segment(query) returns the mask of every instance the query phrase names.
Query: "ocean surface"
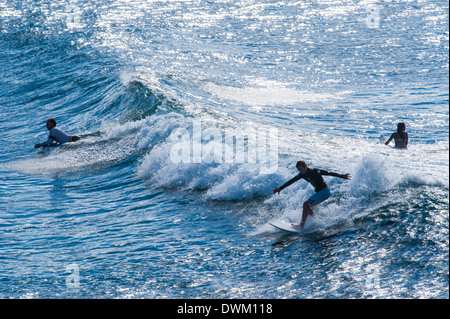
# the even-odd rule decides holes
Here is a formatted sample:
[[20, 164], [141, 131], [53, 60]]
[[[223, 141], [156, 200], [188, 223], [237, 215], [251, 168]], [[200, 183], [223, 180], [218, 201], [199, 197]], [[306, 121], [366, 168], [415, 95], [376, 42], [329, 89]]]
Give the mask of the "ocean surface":
[[[365, 1], [339, 0], [271, 1], [267, 0], [175, 1], [121, 0], [81, 1], [22, 1], [0, 0], [0, 298], [169, 298], [173, 299], [246, 298], [449, 298], [449, 135], [448, 0]], [[325, 175], [333, 196], [315, 209], [315, 216], [309, 219], [302, 234], [289, 234], [276, 229], [269, 223], [278, 220], [300, 222], [302, 203], [314, 193], [312, 186], [302, 179], [276, 195], [272, 191], [297, 174], [295, 162], [304, 159], [310, 167], [353, 175], [351, 181]], [[34, 143], [47, 141], [46, 121], [54, 117], [58, 127], [83, 139], [57, 148], [34, 150]], [[395, 131], [398, 122], [404, 122], [410, 138], [407, 151], [381, 143]]]

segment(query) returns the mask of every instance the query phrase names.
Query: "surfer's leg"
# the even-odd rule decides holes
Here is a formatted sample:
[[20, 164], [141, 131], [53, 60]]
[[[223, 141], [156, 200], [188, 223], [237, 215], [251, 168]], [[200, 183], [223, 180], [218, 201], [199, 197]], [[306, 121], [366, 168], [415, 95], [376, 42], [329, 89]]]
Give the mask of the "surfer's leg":
[[293, 227], [297, 229], [303, 229], [307, 218], [309, 214], [310, 215], [313, 216], [314, 214], [313, 210], [312, 209], [309, 205], [308, 202], [304, 202], [303, 205], [302, 219], [300, 224], [292, 224]]
[[301, 230], [304, 226], [308, 216], [314, 216], [314, 213], [312, 209], [308, 203], [309, 202], [304, 202], [303, 205], [302, 222], [301, 220], [300, 226]]
[[[303, 209], [302, 220], [299, 226], [302, 229], [304, 226], [308, 216], [314, 216], [313, 207], [317, 206], [319, 204], [329, 198], [330, 194], [330, 190], [327, 188], [325, 188], [320, 191], [316, 193], [312, 196], [307, 201], [303, 203]], [[297, 225], [296, 228], [298, 228]]]

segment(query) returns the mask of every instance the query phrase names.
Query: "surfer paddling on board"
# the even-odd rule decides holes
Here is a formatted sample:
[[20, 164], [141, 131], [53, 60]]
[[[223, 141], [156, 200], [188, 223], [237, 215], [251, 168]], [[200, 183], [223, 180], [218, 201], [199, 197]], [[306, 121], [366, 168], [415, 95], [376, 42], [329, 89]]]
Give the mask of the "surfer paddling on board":
[[394, 132], [386, 142], [385, 145], [388, 145], [393, 138], [395, 142], [395, 148], [407, 148], [408, 142], [408, 134], [409, 133], [405, 132], [406, 127], [405, 123], [401, 122], [397, 124], [397, 132]]
[[49, 131], [49, 136], [46, 142], [40, 143], [35, 144], [34, 148], [44, 147], [54, 145], [60, 145], [69, 142], [74, 142], [80, 139], [78, 136], [71, 136], [69, 135], [65, 132], [57, 127], [56, 126], [56, 121], [52, 118], [51, 118], [46, 121], [46, 126]]
[[297, 161], [296, 167], [300, 173], [296, 176], [281, 186], [275, 189], [273, 194], [280, 193], [280, 191], [289, 186], [295, 182], [303, 178], [307, 181], [312, 184], [315, 189], [315, 194], [309, 198], [306, 202], [303, 203], [303, 211], [301, 223], [298, 225], [292, 225], [293, 227], [303, 229], [307, 218], [309, 215], [313, 216], [314, 214], [312, 209], [316, 206], [330, 197], [330, 190], [327, 185], [322, 176], [322, 175], [326, 175], [338, 177], [349, 180], [352, 177], [348, 173], [344, 175], [319, 169], [314, 169], [308, 168], [306, 163], [303, 161]]

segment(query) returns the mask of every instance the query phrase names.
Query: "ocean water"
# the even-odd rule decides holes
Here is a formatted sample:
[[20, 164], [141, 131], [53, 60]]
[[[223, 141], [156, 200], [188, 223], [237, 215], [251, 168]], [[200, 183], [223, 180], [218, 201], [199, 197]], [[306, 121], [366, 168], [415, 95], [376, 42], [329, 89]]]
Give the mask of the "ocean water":
[[[174, 299], [253, 298], [449, 298], [449, 236], [448, 1], [434, 0], [365, 1], [341, 0], [287, 2], [262, 0], [192, 1], [103, 0], [99, 1], [0, 1], [0, 298], [169, 298]], [[333, 196], [316, 208], [302, 235], [283, 233], [268, 224], [274, 220], [300, 221], [302, 203], [315, 192], [303, 179], [275, 196], [272, 191], [296, 174], [295, 161], [304, 159], [310, 166], [352, 175], [351, 181], [325, 176]], [[47, 139], [46, 118], [55, 117], [59, 127], [72, 134], [83, 135], [83, 140], [54, 149], [37, 151], [32, 146]], [[398, 150], [379, 141], [390, 136], [399, 121], [405, 122], [410, 139], [408, 150]]]

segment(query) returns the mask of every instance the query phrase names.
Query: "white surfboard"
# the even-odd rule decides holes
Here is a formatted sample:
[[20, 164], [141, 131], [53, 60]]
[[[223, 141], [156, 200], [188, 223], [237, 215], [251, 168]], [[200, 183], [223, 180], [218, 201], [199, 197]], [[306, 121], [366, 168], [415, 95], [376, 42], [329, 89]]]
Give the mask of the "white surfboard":
[[294, 228], [292, 225], [292, 223], [284, 220], [279, 220], [277, 221], [273, 221], [268, 223], [278, 229], [289, 232], [297, 233], [301, 233], [303, 231], [300, 229]]

